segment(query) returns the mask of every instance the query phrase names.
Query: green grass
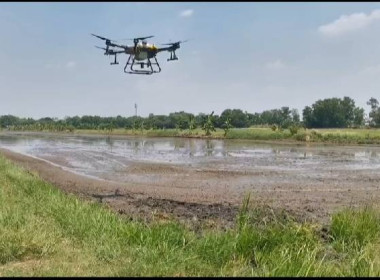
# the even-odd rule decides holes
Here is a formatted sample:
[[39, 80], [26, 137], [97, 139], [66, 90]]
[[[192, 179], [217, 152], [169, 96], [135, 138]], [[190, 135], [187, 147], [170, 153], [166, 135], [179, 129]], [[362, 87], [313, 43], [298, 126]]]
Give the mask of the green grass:
[[136, 130], [116, 129], [110, 132], [95, 130], [75, 130], [74, 133], [81, 134], [97, 134], [120, 135], [129, 135], [155, 137], [190, 137], [201, 138], [230, 139], [241, 139], [267, 141], [282, 141], [305, 142], [327, 143], [344, 144], [380, 144], [380, 129], [306, 129], [300, 128], [297, 133], [292, 135], [289, 129], [278, 130], [274, 131], [270, 128], [262, 127], [250, 127], [252, 128], [231, 129], [225, 137], [223, 129], [218, 129], [210, 136], [206, 137], [204, 131], [198, 128], [192, 131], [186, 130], [167, 129], [165, 130], [143, 130], [145, 131]]
[[96, 203], [85, 202], [72, 195], [67, 195], [35, 175], [27, 172], [11, 163], [0, 156], [0, 276], [378, 276], [380, 272], [379, 246], [380, 212], [374, 208], [368, 207], [359, 210], [347, 209], [334, 215], [325, 237], [321, 236], [321, 226], [313, 224], [296, 222], [291, 216], [252, 206], [249, 202], [249, 197], [244, 201], [237, 219], [236, 227], [228, 230], [208, 229], [196, 233], [173, 220], [158, 220], [148, 223], [127, 220]]
[[345, 143], [370, 144], [380, 144], [380, 129], [311, 129], [309, 134], [311, 137], [311, 141], [319, 142], [318, 141], [324, 142]]
[[[242, 129], [232, 128], [224, 137], [224, 129], [218, 129], [209, 136], [205, 136], [205, 131], [199, 128], [192, 131], [187, 130], [167, 129], [163, 130], [159, 129], [144, 130], [120, 129], [115, 129], [111, 131], [90, 129], [75, 129], [72, 133], [81, 135], [85, 134], [100, 135], [116, 135], [135, 136], [158, 137], [182, 137], [201, 138], [224, 139], [242, 139], [251, 140], [270, 141], [305, 142], [327, 143], [344, 144], [380, 144], [380, 129], [352, 129], [348, 128], [344, 129], [309, 129], [299, 128], [297, 132], [292, 134], [289, 129], [282, 129], [274, 131], [268, 127], [251, 127]], [[54, 132], [66, 134], [70, 132]]]

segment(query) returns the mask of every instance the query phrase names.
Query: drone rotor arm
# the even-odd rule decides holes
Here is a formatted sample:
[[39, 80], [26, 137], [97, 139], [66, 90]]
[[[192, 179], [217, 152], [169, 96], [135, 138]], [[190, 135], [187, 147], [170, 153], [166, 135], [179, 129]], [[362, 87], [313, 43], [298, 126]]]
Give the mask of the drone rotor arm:
[[159, 52], [166, 51], [170, 51], [173, 49], [170, 47], [165, 47], [161, 48], [157, 48], [157, 54]]
[[126, 49], [129, 47], [125, 45], [113, 44], [115, 43], [109, 43], [108, 46], [121, 48], [125, 50]]
[[123, 51], [112, 51], [112, 54], [116, 54], [125, 53], [124, 49]]

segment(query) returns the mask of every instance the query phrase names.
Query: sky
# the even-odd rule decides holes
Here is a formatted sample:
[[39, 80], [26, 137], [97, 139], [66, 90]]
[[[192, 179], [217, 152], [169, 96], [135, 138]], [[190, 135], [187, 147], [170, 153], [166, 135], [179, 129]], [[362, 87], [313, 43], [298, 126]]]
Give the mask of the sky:
[[[91, 115], [108, 116], [131, 116], [135, 114], [135, 102], [138, 107], [138, 115], [145, 117], [152, 113], [156, 115], [182, 111], [197, 114], [214, 112], [219, 115], [226, 109], [239, 109], [252, 113], [286, 106], [297, 109], [302, 116], [303, 107], [312, 105], [315, 101], [326, 98], [349, 96], [368, 113], [370, 107], [365, 103], [372, 97], [380, 99], [380, 10], [380, 3], [370, 2], [193, 2], [46, 2], [24, 3], [0, 2], [0, 115], [12, 114], [21, 117], [41, 118]], [[93, 46], [103, 46], [104, 42], [90, 35], [92, 33], [117, 40], [142, 36], [155, 35], [148, 42], [157, 45], [164, 43], [189, 39], [177, 52], [178, 61], [168, 62], [169, 53], [163, 52], [156, 55], [163, 71], [152, 75], [132, 75], [123, 73], [123, 69], [128, 57], [124, 55], [117, 58], [120, 64], [111, 66], [112, 57], [103, 56], [103, 51]], [[120, 41], [124, 44], [132, 44], [132, 41]]]

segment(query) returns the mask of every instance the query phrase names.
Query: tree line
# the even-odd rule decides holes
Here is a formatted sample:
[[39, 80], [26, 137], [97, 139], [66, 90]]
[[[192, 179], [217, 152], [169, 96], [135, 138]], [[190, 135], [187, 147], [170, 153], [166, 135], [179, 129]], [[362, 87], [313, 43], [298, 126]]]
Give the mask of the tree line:
[[38, 119], [28, 118], [21, 118], [11, 115], [4, 115], [0, 116], [0, 127], [17, 130], [35, 130], [72, 131], [75, 129], [87, 129], [110, 130], [117, 128], [134, 129], [194, 129], [198, 127], [205, 129], [209, 131], [215, 128], [221, 128], [226, 129], [233, 128], [246, 128], [252, 126], [277, 126], [285, 129], [294, 126], [303, 126], [307, 128], [338, 128], [361, 127], [365, 126], [374, 127], [380, 127], [380, 111], [378, 99], [372, 97], [367, 103], [370, 107], [370, 112], [368, 116], [365, 116], [364, 109], [356, 106], [354, 100], [349, 97], [343, 98], [329, 98], [317, 101], [310, 106], [306, 106], [302, 112], [302, 122], [297, 109], [291, 109], [288, 107], [282, 107], [278, 109], [266, 110], [260, 113], [254, 113], [244, 112], [240, 109], [226, 109], [219, 115], [200, 113], [196, 115], [182, 111], [171, 113], [168, 115], [157, 115], [151, 114], [147, 117], [134, 116], [124, 117], [119, 115], [115, 117], [105, 117], [85, 115], [81, 117], [77, 116], [60, 119], [47, 117]]

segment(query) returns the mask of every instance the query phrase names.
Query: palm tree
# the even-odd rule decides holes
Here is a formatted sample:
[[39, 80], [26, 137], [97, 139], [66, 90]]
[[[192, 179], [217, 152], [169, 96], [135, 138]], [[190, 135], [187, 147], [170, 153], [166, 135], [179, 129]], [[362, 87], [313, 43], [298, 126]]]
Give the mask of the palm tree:
[[196, 128], [196, 124], [195, 119], [193, 115], [190, 115], [189, 124], [190, 135], [191, 133], [192, 135], [192, 131]]
[[231, 121], [230, 117], [227, 117], [227, 118], [224, 124], [224, 137], [228, 136], [227, 135], [227, 134], [233, 126], [231, 125]]

